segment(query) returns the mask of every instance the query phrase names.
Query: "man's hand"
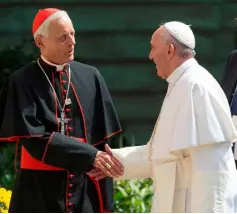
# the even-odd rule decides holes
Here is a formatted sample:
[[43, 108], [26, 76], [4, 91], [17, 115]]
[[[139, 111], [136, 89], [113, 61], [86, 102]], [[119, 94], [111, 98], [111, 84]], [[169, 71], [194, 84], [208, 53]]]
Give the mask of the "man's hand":
[[111, 151], [108, 145], [105, 145], [105, 148], [106, 152], [99, 151], [96, 156], [94, 163], [94, 169], [87, 173], [90, 177], [94, 177], [97, 180], [99, 180], [103, 178], [108, 176], [111, 177], [118, 177], [122, 175], [123, 175], [123, 167], [121, 163], [114, 157], [113, 156]]
[[87, 173], [88, 176], [93, 178], [98, 181], [99, 180], [103, 179], [104, 178], [108, 176], [104, 173], [104, 172], [99, 169], [95, 168], [94, 168]]

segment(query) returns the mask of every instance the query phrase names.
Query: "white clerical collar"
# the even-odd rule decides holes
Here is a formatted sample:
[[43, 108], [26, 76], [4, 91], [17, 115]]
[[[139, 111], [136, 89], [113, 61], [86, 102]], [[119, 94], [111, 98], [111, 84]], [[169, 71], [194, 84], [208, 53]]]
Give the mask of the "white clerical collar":
[[42, 60], [49, 65], [56, 67], [57, 72], [58, 71], [62, 71], [67, 64], [68, 63], [61, 64], [63, 65], [58, 65], [50, 62], [47, 60], [41, 55]]
[[187, 68], [196, 63], [198, 62], [193, 58], [191, 58], [189, 59], [184, 62], [179, 66], [170, 74], [166, 80], [169, 84], [175, 82], [179, 77], [183, 71], [187, 69]]

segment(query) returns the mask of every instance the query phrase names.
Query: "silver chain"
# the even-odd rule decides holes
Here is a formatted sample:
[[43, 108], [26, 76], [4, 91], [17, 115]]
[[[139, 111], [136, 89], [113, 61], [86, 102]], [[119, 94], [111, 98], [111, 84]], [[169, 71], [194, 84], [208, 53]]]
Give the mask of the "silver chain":
[[71, 70], [69, 65], [69, 68], [68, 72], [69, 74], [69, 78], [67, 90], [66, 95], [63, 106], [61, 104], [59, 100], [55, 90], [49, 78], [39, 62], [39, 58], [37, 61], [38, 64], [45, 76], [53, 91], [55, 95], [59, 106], [62, 112], [64, 112], [64, 107], [65, 109], [66, 102], [68, 95], [70, 87], [71, 77]]

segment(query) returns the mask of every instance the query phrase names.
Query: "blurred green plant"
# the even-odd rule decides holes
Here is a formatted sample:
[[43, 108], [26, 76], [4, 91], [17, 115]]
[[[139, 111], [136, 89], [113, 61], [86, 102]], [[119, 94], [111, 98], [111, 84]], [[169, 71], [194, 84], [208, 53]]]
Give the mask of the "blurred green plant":
[[7, 146], [1, 150], [0, 155], [0, 187], [3, 187], [10, 190], [12, 189], [14, 182], [16, 173], [15, 171], [14, 164], [14, 160], [15, 146], [11, 145], [9, 145]]
[[[1, 88], [6, 79], [12, 73], [21, 67], [27, 64], [33, 60], [34, 60], [38, 51], [32, 52], [34, 53], [27, 54], [24, 50], [25, 45], [33, 45], [33, 44], [32, 40], [26, 39], [24, 39], [21, 44], [18, 45], [13, 47], [7, 47], [3, 49], [0, 50], [0, 88]], [[14, 163], [15, 145], [10, 145], [3, 142], [1, 142], [0, 145], [0, 187], [2, 186], [3, 187], [10, 190], [12, 189], [15, 178], [16, 173], [15, 172]]]
[[22, 41], [22, 43], [16, 46], [12, 47], [7, 47], [3, 49], [1, 49], [0, 54], [0, 87], [1, 87], [6, 78], [13, 72], [20, 68], [21, 67], [27, 64], [33, 60], [35, 60], [36, 56], [37, 56], [38, 52], [37, 50], [32, 53], [27, 54], [24, 50], [25, 45], [29, 45], [34, 51], [34, 46], [32, 41], [30, 40], [26, 40], [26, 39]]
[[114, 184], [114, 201], [115, 203], [114, 208], [114, 212], [121, 213], [147, 213], [151, 211], [152, 200], [153, 194], [152, 180], [150, 179], [143, 179], [141, 180], [127, 180], [115, 181]]

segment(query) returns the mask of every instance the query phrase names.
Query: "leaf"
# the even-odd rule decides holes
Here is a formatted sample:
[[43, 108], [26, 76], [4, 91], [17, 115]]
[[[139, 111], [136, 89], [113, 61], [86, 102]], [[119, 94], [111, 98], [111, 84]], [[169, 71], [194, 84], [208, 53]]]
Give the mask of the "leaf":
[[[151, 203], [153, 195], [153, 190], [152, 183], [151, 179], [143, 179], [141, 180], [129, 180], [115, 181], [114, 184], [115, 189], [114, 187], [115, 192], [114, 194], [116, 198], [121, 197], [116, 202], [114, 208], [115, 208], [114, 212], [118, 212], [133, 213], [150, 212], [151, 208]], [[120, 190], [122, 190], [121, 189], [126, 192], [126, 196], [125, 198]]]
[[126, 192], [126, 191], [123, 187], [119, 186], [116, 188], [121, 192], [124, 197], [127, 197], [128, 195]]
[[122, 200], [124, 197], [121, 191], [117, 192], [114, 194], [114, 200], [117, 201]]
[[135, 191], [135, 194], [139, 194], [140, 192], [139, 187], [138, 186], [140, 185], [134, 185], [136, 184], [132, 181], [129, 182], [131, 183], [129, 183], [131, 188], [134, 193]]

